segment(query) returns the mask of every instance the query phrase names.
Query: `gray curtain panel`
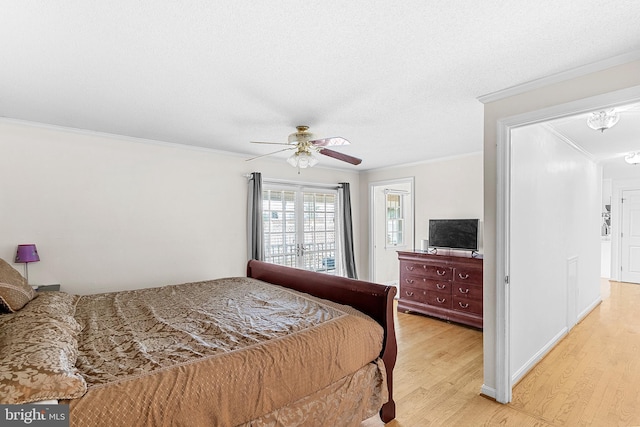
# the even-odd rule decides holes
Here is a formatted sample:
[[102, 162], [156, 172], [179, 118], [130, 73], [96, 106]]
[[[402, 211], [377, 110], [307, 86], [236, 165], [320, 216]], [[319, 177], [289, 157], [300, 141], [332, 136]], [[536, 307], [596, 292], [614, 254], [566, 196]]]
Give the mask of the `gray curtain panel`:
[[340, 236], [342, 251], [342, 261], [344, 272], [347, 277], [357, 279], [354, 249], [352, 219], [350, 193], [350, 183], [340, 183], [338, 188], [339, 204], [339, 214], [340, 228], [342, 232]]
[[248, 258], [263, 261], [264, 257], [263, 227], [262, 212], [263, 208], [262, 203], [263, 198], [262, 193], [262, 180], [261, 173], [257, 172], [253, 172], [250, 177], [248, 183]]

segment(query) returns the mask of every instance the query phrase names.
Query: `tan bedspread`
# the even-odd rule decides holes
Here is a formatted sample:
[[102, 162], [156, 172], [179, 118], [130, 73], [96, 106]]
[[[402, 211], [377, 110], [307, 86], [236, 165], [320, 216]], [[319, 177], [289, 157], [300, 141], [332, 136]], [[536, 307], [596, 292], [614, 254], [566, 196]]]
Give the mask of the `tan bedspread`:
[[[237, 425], [272, 414], [280, 408], [343, 382], [348, 385], [356, 372], [371, 365], [381, 352], [383, 331], [376, 322], [352, 309], [315, 299], [309, 296], [247, 278], [231, 278], [212, 281], [82, 297], [77, 306], [76, 319], [84, 329], [79, 340], [78, 368], [87, 382], [88, 390], [84, 397], [71, 401], [71, 422], [75, 425], [181, 425], [180, 419], [187, 425]], [[374, 406], [383, 402], [384, 386], [371, 397]], [[385, 381], [379, 364], [374, 364], [377, 384]]]

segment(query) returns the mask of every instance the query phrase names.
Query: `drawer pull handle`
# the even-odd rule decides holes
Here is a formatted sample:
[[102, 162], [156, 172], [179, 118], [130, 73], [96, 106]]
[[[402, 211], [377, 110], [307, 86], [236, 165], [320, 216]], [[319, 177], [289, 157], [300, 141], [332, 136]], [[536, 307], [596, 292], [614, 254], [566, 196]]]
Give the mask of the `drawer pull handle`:
[[460, 307], [465, 309], [469, 307], [469, 304], [468, 303], [462, 304], [464, 303], [459, 302], [459, 305]]
[[408, 271], [413, 271], [414, 269], [414, 267], [412, 266], [405, 266]]
[[436, 285], [437, 289], [442, 290], [446, 288], [446, 284], [442, 284], [438, 283]]
[[465, 274], [459, 273], [458, 275], [460, 279], [464, 280], [468, 278], [469, 278], [469, 274]]
[[405, 279], [406, 283], [411, 284], [415, 283], [414, 282], [414, 280], [412, 279]]
[[442, 298], [442, 300], [440, 297], [436, 297], [436, 301], [439, 303], [441, 303], [441, 304], [446, 302], [446, 298]]
[[441, 270], [436, 269], [436, 273], [440, 276], [444, 276], [446, 273], [446, 271], [444, 270], [441, 271]]
[[410, 291], [406, 291], [406, 295], [412, 297], [410, 296], [414, 296], [414, 293]]
[[467, 294], [469, 293], [469, 289], [467, 288], [468, 289], [459, 288], [459, 292], [463, 294]]

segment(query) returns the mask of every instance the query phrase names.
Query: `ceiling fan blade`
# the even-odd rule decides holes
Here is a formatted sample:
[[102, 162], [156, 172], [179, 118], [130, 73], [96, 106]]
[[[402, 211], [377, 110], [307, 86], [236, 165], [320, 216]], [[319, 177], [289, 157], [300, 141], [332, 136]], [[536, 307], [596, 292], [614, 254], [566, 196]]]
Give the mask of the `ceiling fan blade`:
[[250, 143], [264, 144], [277, 145], [293, 145], [288, 143], [273, 142], [255, 141], [250, 141]]
[[330, 146], [349, 145], [350, 143], [349, 141], [341, 137], [330, 137], [328, 138], [318, 139], [310, 141], [313, 145], [323, 147]]
[[[285, 151], [291, 150], [297, 148], [294, 146], [292, 147], [286, 148], [284, 149], [269, 153], [261, 155], [247, 159], [244, 161], [249, 161], [263, 157], [264, 157], [275, 154]], [[285, 144], [288, 145], [290, 144]]]
[[349, 163], [355, 165], [359, 165], [362, 161], [361, 159], [342, 153], [332, 150], [324, 148], [320, 150], [320, 154], [321, 154]]

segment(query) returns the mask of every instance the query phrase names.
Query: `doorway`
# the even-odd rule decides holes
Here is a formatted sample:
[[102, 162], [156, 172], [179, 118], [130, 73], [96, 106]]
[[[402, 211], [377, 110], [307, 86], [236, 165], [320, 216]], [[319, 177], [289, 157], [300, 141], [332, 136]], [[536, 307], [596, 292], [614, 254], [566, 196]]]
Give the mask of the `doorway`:
[[[512, 131], [520, 127], [537, 123], [541, 123], [558, 118], [585, 113], [602, 108], [611, 108], [620, 105], [640, 102], [640, 88], [636, 87], [580, 100], [497, 120], [497, 177], [496, 244], [496, 340], [495, 344], [496, 380], [495, 398], [498, 402], [507, 403], [511, 401], [513, 384], [511, 344], [512, 330], [512, 313], [516, 313], [521, 307], [512, 306], [511, 291], [511, 259], [513, 255], [510, 241], [512, 216], [511, 191], [511, 176], [512, 166], [511, 161]], [[534, 359], [542, 358], [551, 347], [540, 348]], [[564, 277], [573, 278], [574, 272], [567, 266]], [[554, 242], [550, 240], [547, 246], [550, 250], [555, 249]], [[549, 340], [550, 343], [560, 340], [562, 334]], [[573, 268], [573, 265], [565, 264]]]
[[265, 262], [331, 274], [337, 274], [337, 262], [340, 258], [336, 232], [337, 190], [300, 187], [282, 186], [267, 184], [263, 190], [263, 218], [264, 224]]
[[414, 250], [414, 177], [409, 178], [378, 182], [370, 184], [370, 263], [370, 277], [372, 282], [399, 287], [399, 267], [397, 251], [402, 250]]

